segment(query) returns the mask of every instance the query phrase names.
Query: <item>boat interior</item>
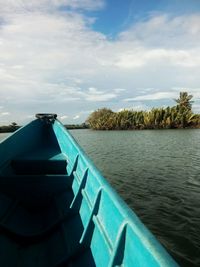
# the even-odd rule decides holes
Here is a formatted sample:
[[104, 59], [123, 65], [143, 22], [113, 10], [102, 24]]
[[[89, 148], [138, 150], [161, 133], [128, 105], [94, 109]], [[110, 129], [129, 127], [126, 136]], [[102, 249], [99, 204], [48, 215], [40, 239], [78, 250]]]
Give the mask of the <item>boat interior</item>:
[[[80, 266], [84, 267], [102, 266], [147, 266], [140, 263], [148, 262], [148, 266], [160, 266], [158, 258], [152, 254], [150, 240], [152, 236], [147, 234], [147, 240], [141, 239], [141, 231], [147, 231], [140, 224], [139, 219], [135, 218], [135, 230], [119, 206], [126, 205], [117, 200], [117, 195], [111, 189], [107, 189], [107, 182], [100, 179], [100, 174], [85, 157], [84, 152], [79, 148], [70, 135], [59, 122], [49, 123], [38, 119], [19, 130], [6, 139], [0, 146], [0, 267], [16, 267], [43, 267]], [[148, 250], [148, 241], [150, 245]]]

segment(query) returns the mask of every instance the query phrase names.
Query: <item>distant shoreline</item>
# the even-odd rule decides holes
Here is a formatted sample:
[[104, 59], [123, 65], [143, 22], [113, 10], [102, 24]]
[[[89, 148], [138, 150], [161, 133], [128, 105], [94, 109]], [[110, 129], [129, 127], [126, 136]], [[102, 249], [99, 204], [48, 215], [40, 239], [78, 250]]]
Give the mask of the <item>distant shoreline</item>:
[[72, 130], [75, 129], [89, 129], [89, 126], [84, 123], [82, 124], [78, 125], [80, 124], [75, 125], [73, 124], [68, 125], [64, 125], [66, 129]]
[[8, 125], [10, 126], [0, 126], [0, 133], [10, 133], [14, 132], [22, 126], [14, 126]]
[[[14, 126], [10, 125], [7, 126], [3, 125], [5, 126], [0, 126], [0, 133], [10, 133], [14, 132], [20, 128], [23, 127], [18, 125]], [[75, 129], [87, 129], [89, 128], [86, 124], [82, 123], [84, 124], [76, 124], [64, 125], [66, 129], [72, 130]]]
[[[80, 125], [64, 125], [66, 129], [71, 130], [78, 130], [89, 129], [93, 131], [106, 131], [110, 132], [121, 131], [137, 131], [154, 130], [163, 130], [161, 131], [168, 130], [183, 130], [196, 129], [200, 129], [200, 127], [193, 127], [177, 128], [153, 128], [135, 129], [97, 129], [99, 130], [93, 129], [91, 128], [87, 126], [88, 127], [84, 126], [84, 127]], [[0, 134], [6, 133], [10, 133], [14, 132], [18, 129], [22, 127], [23, 126], [18, 126], [17, 129], [13, 129], [8, 126], [0, 126]]]

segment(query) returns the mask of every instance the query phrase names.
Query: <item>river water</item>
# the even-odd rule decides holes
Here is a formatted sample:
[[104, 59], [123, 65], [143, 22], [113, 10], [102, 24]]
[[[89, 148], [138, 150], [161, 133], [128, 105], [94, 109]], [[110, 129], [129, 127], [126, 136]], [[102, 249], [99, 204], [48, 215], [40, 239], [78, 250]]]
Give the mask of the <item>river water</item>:
[[133, 209], [143, 222], [155, 235], [180, 265], [189, 267], [196, 266], [200, 266], [200, 130], [193, 130], [155, 130], [133, 131], [102, 131], [80, 130], [72, 130], [71, 133], [87, 153], [103, 174], [126, 202]]

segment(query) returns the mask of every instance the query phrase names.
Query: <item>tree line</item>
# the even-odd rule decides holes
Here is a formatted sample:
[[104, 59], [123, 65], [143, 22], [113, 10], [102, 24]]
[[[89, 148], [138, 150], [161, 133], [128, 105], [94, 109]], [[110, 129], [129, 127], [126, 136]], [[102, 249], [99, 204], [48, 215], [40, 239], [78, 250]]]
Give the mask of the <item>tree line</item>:
[[191, 100], [193, 96], [188, 94], [187, 92], [180, 92], [179, 98], [175, 99], [176, 105], [172, 107], [160, 108], [153, 108], [149, 111], [140, 111], [128, 110], [124, 109], [124, 111], [114, 112], [110, 109], [106, 108], [99, 109], [90, 114], [87, 120], [89, 127], [95, 130], [118, 130], [151, 129], [160, 129], [183, 128], [200, 128], [200, 114], [194, 114], [192, 111], [192, 105], [193, 101]]
[[9, 125], [5, 126], [0, 126], [0, 133], [13, 132], [20, 128], [20, 127], [17, 123], [13, 122]]

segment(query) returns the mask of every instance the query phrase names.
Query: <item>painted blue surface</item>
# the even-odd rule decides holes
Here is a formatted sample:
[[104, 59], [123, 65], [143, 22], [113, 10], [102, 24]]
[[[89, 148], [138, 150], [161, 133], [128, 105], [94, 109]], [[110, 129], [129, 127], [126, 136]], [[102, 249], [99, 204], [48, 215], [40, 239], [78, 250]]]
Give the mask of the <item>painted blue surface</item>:
[[[81, 178], [87, 169], [87, 176], [86, 183], [82, 190], [83, 199], [81, 208], [79, 209], [84, 227], [89, 227], [89, 220], [92, 220], [94, 225], [94, 236], [97, 238], [93, 238], [91, 244], [91, 249], [95, 259], [97, 259], [97, 266], [113, 266], [117, 265], [132, 266], [177, 266], [176, 264], [161, 246], [153, 236], [145, 227], [136, 216], [116, 193], [102, 176], [84, 152], [78, 145], [72, 137], [57, 120], [53, 126], [57, 138], [62, 151], [71, 156], [74, 163], [76, 157], [78, 157], [78, 163], [74, 177], [78, 182], [78, 186], [73, 188], [74, 194], [77, 193], [81, 184]], [[96, 215], [90, 216], [96, 203], [98, 194], [100, 194]], [[104, 259], [105, 265], [101, 265], [101, 259]], [[125, 254], [119, 258], [118, 253]], [[71, 144], [67, 146], [66, 141]], [[101, 247], [105, 249], [98, 249]]]
[[0, 226], [2, 234], [0, 236], [0, 245], [5, 247], [3, 254], [0, 250], [0, 258], [1, 266], [16, 266], [15, 262], [22, 266], [97, 266], [101, 267], [122, 266], [178, 266], [155, 238], [140, 221], [136, 215], [115, 192], [69, 133], [57, 119], [53, 124], [48, 124], [44, 121], [36, 120], [13, 134], [0, 145]]

